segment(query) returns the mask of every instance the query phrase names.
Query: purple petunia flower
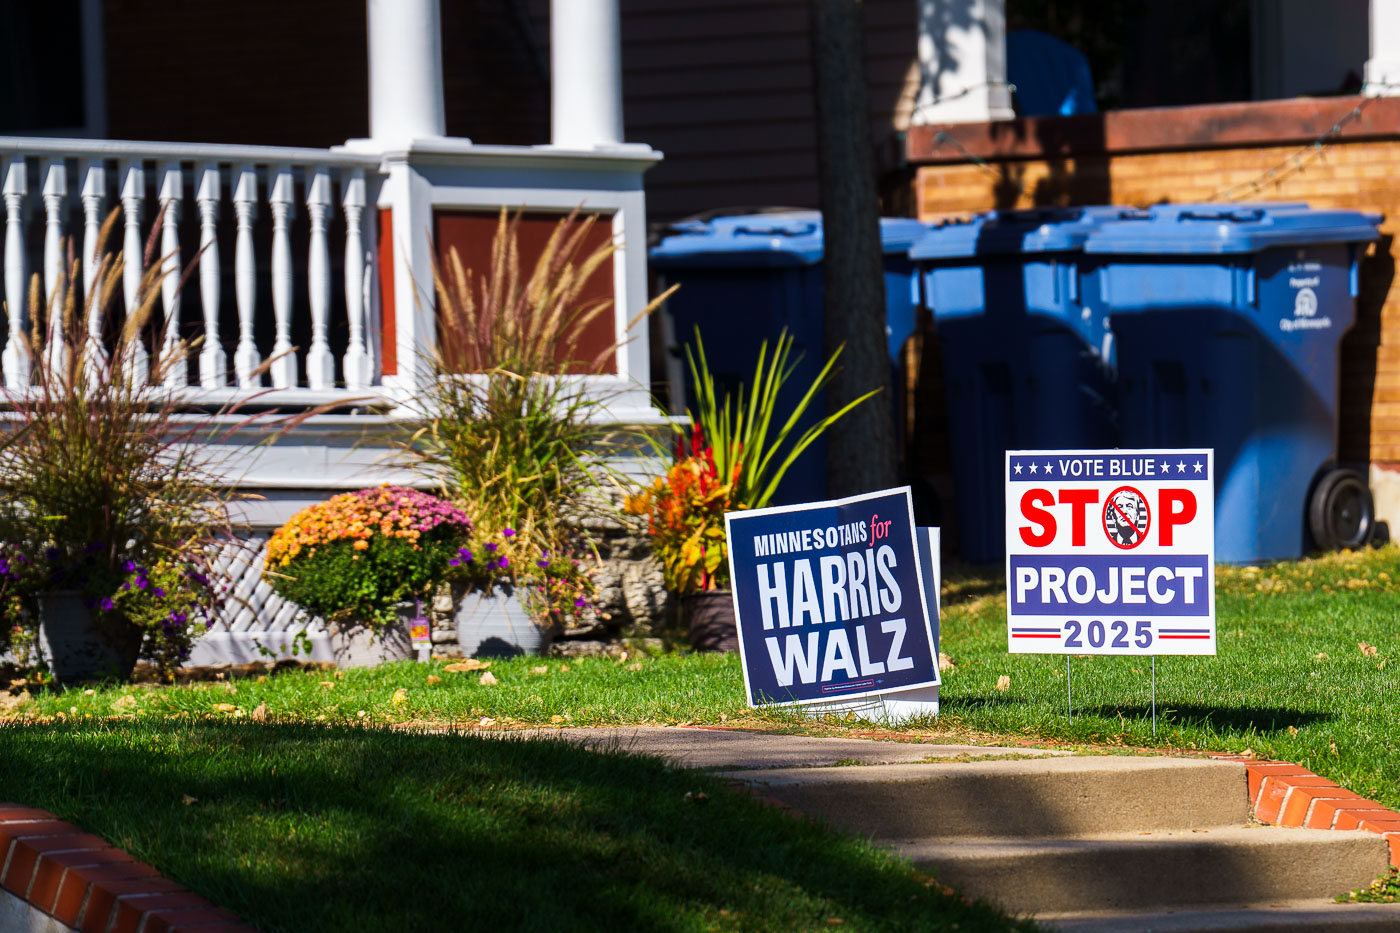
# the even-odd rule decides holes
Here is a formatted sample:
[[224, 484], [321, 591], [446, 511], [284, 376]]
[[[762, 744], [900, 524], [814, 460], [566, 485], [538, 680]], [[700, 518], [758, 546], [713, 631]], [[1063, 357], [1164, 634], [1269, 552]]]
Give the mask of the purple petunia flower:
[[132, 561], [129, 560], [124, 563], [123, 567], [124, 571], [130, 573], [138, 571], [138, 566]]
[[160, 587], [155, 587], [153, 590], [153, 596], [157, 598], [163, 598], [166, 594], [164, 589]]
[[114, 607], [114, 601], [110, 598], [105, 598], [101, 600], [100, 607], [103, 610], [112, 610]]
[[505, 538], [510, 538], [515, 536], [516, 532], [514, 529], [508, 527], [503, 529], [502, 534]]
[[587, 602], [584, 598], [580, 597], [574, 601], [575, 608], [581, 609], [587, 606]]
[[550, 562], [547, 560], [538, 560], [536, 563], [538, 567], [543, 568], [547, 568], [550, 566]]
[[455, 558], [448, 560], [448, 565], [451, 566], [456, 567], [461, 565], [461, 561]]
[[509, 562], [508, 558], [504, 556], [501, 556], [498, 561], [499, 568], [504, 569], [508, 566]]
[[493, 543], [488, 543], [484, 546], [489, 553], [494, 553], [498, 550], [498, 546]]

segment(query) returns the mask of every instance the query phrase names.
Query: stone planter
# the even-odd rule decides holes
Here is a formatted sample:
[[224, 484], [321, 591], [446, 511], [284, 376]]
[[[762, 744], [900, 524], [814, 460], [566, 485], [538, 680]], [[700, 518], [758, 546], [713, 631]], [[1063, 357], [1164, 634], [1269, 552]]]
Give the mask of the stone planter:
[[526, 654], [539, 654], [549, 647], [555, 633], [553, 629], [541, 629], [529, 615], [519, 597], [510, 585], [500, 584], [490, 593], [454, 589], [454, 618], [460, 650], [465, 657], [511, 657]]
[[370, 667], [389, 662], [413, 659], [416, 655], [411, 643], [409, 623], [419, 613], [414, 604], [403, 604], [398, 609], [398, 617], [390, 625], [378, 630], [353, 622], [328, 624], [329, 643], [335, 663], [342, 668]]
[[696, 651], [717, 652], [735, 652], [739, 651], [737, 627], [732, 594], [730, 590], [710, 590], [685, 595], [681, 600], [682, 616], [688, 631], [691, 645]]
[[85, 604], [77, 591], [55, 591], [39, 596], [39, 643], [41, 654], [59, 684], [69, 684], [106, 679], [129, 680], [140, 652], [142, 633], [136, 628], [115, 617], [102, 621]]

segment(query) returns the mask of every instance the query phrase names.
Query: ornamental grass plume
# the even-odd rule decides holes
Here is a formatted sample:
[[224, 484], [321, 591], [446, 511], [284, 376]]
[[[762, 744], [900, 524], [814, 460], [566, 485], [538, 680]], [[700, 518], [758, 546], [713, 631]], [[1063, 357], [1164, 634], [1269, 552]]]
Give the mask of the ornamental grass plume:
[[[173, 333], [154, 335], [153, 314], [165, 275], [154, 251], [161, 218], [156, 219], [143, 258], [107, 253], [104, 247], [120, 215], [115, 209], [102, 225], [95, 254], [100, 257], [89, 294], [79, 303], [78, 264], [71, 252], [48, 301], [42, 300], [37, 273], [29, 290], [30, 333], [11, 336], [21, 344], [7, 351], [7, 375], [19, 367], [32, 375], [23, 385], [6, 384], [0, 432], [0, 537], [31, 556], [23, 586], [30, 595], [75, 589], [96, 612], [97, 627], [118, 655], [134, 662], [142, 649], [172, 664], [188, 657], [188, 612], [173, 652], [164, 644], [173, 618], [184, 610], [151, 608], [154, 590], [141, 590], [142, 599], [118, 598], [134, 567], [179, 566], [208, 580], [213, 547], [228, 533], [227, 498], [197, 450], [206, 419], [184, 416], [175, 396], [161, 387], [172, 367], [183, 366], [192, 346]], [[133, 306], [120, 316], [112, 310], [128, 262], [145, 262]], [[207, 609], [215, 599], [206, 586], [196, 585], [195, 603]]]
[[[589, 251], [590, 234], [599, 218], [574, 212], [561, 219], [531, 269], [522, 269], [519, 246], [520, 215], [501, 210], [487, 270], [465, 269], [455, 248], [434, 272], [439, 339], [438, 352], [428, 363], [433, 376], [421, 396], [419, 420], [401, 444], [446, 496], [464, 507], [482, 529], [513, 529], [518, 534], [514, 546], [525, 557], [500, 570], [526, 584], [527, 606], [551, 581], [533, 573], [543, 553], [595, 555], [585, 527], [590, 516], [609, 511], [607, 490], [616, 484], [605, 458], [621, 437], [607, 415], [609, 396], [590, 375], [600, 373], [626, 339], [589, 353], [582, 348], [588, 325], [613, 311], [611, 300], [589, 300], [586, 287], [620, 247], [612, 241]], [[569, 599], [566, 608], [592, 599], [586, 576], [571, 578], [583, 594]], [[554, 603], [530, 606], [537, 618], [562, 616]], [[669, 296], [669, 289], [629, 321], [628, 330]]]
[[[188, 659], [191, 641], [208, 626], [228, 592], [216, 580], [214, 561], [233, 538], [227, 505], [235, 493], [212, 469], [207, 445], [255, 422], [272, 428], [272, 437], [327, 409], [322, 406], [284, 417], [238, 414], [258, 393], [211, 412], [168, 387], [185, 383], [172, 377], [187, 364], [200, 341], [181, 338], [175, 320], [160, 328], [155, 313], [166, 277], [167, 259], [155, 253], [165, 208], [154, 219], [143, 255], [134, 257], [105, 250], [121, 212], [112, 210], [99, 230], [92, 287], [79, 299], [79, 267], [71, 251], [46, 302], [35, 274], [29, 292], [29, 333], [11, 336], [19, 343], [6, 349], [7, 377], [19, 369], [30, 377], [3, 388], [4, 411], [0, 415], [0, 539], [30, 558], [19, 585], [31, 600], [46, 593], [75, 590], [92, 609], [100, 633], [127, 666], [117, 674], [126, 677], [141, 652], [167, 669]], [[142, 264], [131, 307], [117, 308], [128, 262]], [[176, 285], [177, 297], [202, 256], [197, 253]], [[37, 613], [29, 611], [24, 624], [37, 626]], [[258, 376], [274, 362], [269, 358], [253, 375]]]

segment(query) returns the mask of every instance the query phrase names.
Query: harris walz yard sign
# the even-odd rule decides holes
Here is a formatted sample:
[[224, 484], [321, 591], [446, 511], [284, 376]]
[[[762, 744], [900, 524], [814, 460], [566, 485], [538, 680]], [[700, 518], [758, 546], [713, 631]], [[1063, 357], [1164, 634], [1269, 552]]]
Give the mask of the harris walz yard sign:
[[748, 705], [805, 704], [860, 698], [940, 684], [936, 654], [908, 487], [832, 501], [730, 513], [725, 516], [731, 576]]

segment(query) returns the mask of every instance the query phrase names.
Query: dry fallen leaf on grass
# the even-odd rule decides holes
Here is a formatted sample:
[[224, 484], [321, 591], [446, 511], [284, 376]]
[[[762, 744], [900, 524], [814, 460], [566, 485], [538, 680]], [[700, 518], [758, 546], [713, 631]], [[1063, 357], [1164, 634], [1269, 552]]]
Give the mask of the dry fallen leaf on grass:
[[559, 715], [553, 715], [549, 718], [551, 723], [560, 723], [564, 722], [564, 717]]
[[938, 665], [939, 672], [949, 672], [955, 670], [956, 666], [952, 658], [947, 654], [943, 652], [939, 652]]
[[641, 662], [636, 662], [626, 666], [626, 669], [630, 671], [637, 671], [641, 670], [643, 666]]
[[335, 683], [332, 681], [321, 681], [317, 683], [322, 687], [328, 689], [332, 689], [335, 687]]
[[1298, 729], [1294, 726], [1290, 725], [1287, 730], [1290, 735], [1294, 736], [1298, 735]]
[[261, 703], [251, 712], [251, 718], [257, 722], [265, 722], [268, 717], [268, 710], [265, 703]]
[[182, 796], [182, 803], [187, 806], [193, 805], [194, 803], [198, 802], [196, 798], [190, 795], [186, 794]]
[[485, 686], [497, 685], [498, 681], [496, 677], [488, 671], [481, 674], [479, 681], [480, 685]]
[[491, 662], [474, 659], [466, 659], [445, 666], [444, 671], [453, 673], [466, 672], [480, 670], [485, 670], [491, 666]]
[[546, 666], [531, 667], [531, 673], [538, 675], [543, 675], [548, 673], [548, 667]]
[[479, 722], [479, 726], [490, 726], [495, 724], [496, 720], [490, 717], [482, 717]]
[[1378, 650], [1376, 647], [1365, 642], [1358, 642], [1358, 648], [1362, 654], [1368, 657], [1378, 657]]
[[1011, 681], [1009, 676], [1005, 675], [998, 676], [995, 686], [995, 689], [999, 691], [1004, 691], [1009, 689]]
[[401, 706], [406, 702], [408, 695], [408, 691], [403, 687], [396, 689], [391, 698], [392, 705], [397, 706]]
[[437, 684], [441, 682], [442, 678], [436, 675], [428, 675], [426, 679], [426, 683], [430, 686]]
[[1314, 660], [1324, 660], [1328, 659], [1328, 654], [1324, 652], [1314, 655]]
[[120, 712], [128, 712], [137, 708], [137, 699], [132, 695], [128, 694], [120, 697], [113, 701], [112, 706], [113, 711]]
[[560, 672], [566, 672], [570, 670], [570, 666], [566, 664], [562, 664], [560, 668]]
[[226, 703], [219, 703], [214, 705], [214, 710], [221, 712], [234, 712], [237, 708], [235, 705]]

